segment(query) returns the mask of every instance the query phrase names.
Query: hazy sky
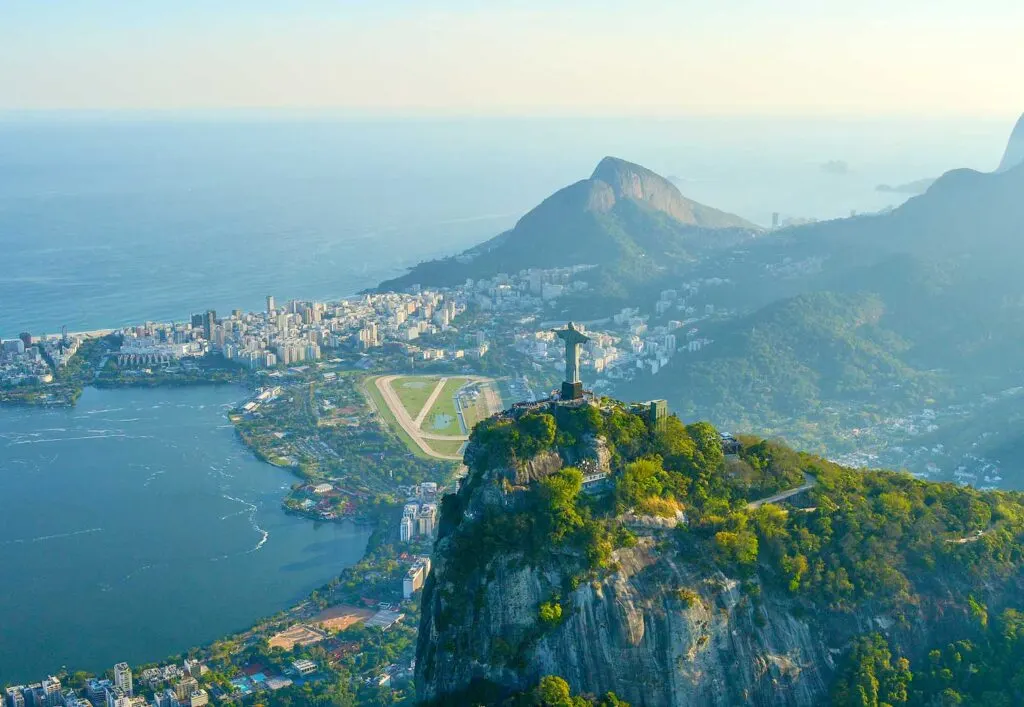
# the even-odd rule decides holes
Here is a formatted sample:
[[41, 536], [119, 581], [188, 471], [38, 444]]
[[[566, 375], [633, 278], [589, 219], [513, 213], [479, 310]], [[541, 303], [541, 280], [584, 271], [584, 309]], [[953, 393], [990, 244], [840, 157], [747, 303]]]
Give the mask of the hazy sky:
[[1024, 111], [1024, 3], [1019, 0], [606, 0], [529, 1], [313, 0], [0, 0], [0, 109], [87, 109], [330, 108], [373, 114], [545, 115], [550, 114], [875, 114], [1012, 116]]

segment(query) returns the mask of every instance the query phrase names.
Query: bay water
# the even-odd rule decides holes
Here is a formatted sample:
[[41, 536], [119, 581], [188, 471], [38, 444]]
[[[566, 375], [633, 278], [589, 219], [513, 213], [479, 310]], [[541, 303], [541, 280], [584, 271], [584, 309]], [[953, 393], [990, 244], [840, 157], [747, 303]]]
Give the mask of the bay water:
[[0, 682], [37, 680], [62, 667], [101, 671], [122, 660], [134, 663], [159, 659], [245, 628], [255, 619], [284, 609], [362, 557], [370, 530], [349, 524], [320, 524], [283, 513], [280, 502], [295, 478], [287, 471], [259, 461], [239, 442], [224, 412], [246, 392], [237, 386], [162, 389], [86, 390], [75, 409], [0, 408], [0, 641]]

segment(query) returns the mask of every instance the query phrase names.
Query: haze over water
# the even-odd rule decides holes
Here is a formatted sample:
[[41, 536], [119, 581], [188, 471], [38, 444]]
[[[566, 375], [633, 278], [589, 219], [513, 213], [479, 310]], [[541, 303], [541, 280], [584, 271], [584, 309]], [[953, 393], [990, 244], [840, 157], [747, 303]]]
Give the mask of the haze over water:
[[[423, 259], [456, 252], [502, 231], [554, 190], [588, 176], [600, 158], [610, 153], [677, 178], [684, 195], [767, 225], [774, 210], [788, 216], [831, 218], [899, 203], [905, 196], [875, 192], [877, 183], [900, 184], [964, 166], [987, 170], [996, 167], [1012, 123], [975, 120], [604, 119], [537, 119], [344, 121], [249, 118], [123, 119], [9, 114], [0, 126], [0, 337], [9, 338], [21, 331], [54, 332], [66, 323], [72, 331], [154, 320], [185, 320], [192, 310], [262, 309], [264, 297], [328, 298], [352, 294]], [[847, 174], [826, 174], [820, 165], [835, 160], [847, 162]]]
[[245, 393], [240, 387], [147, 390], [86, 390], [76, 409], [0, 408], [0, 498], [4, 499], [0, 528], [0, 565], [4, 588], [0, 595], [0, 683], [39, 679], [63, 666], [101, 672], [122, 659], [138, 665], [212, 640], [291, 605], [362, 557], [369, 531], [349, 524], [319, 524], [283, 513], [280, 502], [295, 476], [256, 459], [239, 441], [223, 413]]

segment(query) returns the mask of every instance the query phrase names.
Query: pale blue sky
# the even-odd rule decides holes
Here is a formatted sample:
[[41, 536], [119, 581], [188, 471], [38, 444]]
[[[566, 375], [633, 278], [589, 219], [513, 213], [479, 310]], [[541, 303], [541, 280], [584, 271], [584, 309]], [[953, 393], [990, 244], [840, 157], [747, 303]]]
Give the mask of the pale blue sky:
[[596, 0], [472, 2], [272, 0], [89, 0], [0, 0], [0, 109], [214, 109], [235, 108], [332, 109], [363, 114], [412, 115], [584, 115], [781, 114], [1013, 116], [1024, 108], [1024, 4], [1018, 0], [646, 0], [632, 2]]

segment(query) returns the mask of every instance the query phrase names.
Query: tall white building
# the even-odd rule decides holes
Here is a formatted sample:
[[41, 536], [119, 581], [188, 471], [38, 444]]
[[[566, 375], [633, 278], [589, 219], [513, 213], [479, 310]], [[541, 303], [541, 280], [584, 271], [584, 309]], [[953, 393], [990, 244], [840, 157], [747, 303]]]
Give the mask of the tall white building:
[[19, 685], [6, 688], [6, 695], [7, 699], [6, 704], [10, 707], [25, 707], [26, 705], [24, 695], [24, 686]]
[[436, 505], [432, 504], [423, 504], [421, 507], [416, 519], [417, 523], [417, 530], [419, 535], [431, 536], [434, 531], [436, 519]]
[[59, 679], [49, 675], [42, 683], [42, 688], [45, 699], [45, 703], [46, 707], [56, 707], [63, 704], [63, 698], [61, 694], [61, 683]]
[[132, 699], [125, 691], [117, 687], [112, 687], [106, 691], [106, 707], [131, 707]]
[[124, 692], [124, 694], [130, 697], [133, 696], [133, 688], [132, 673], [130, 668], [127, 663], [123, 662], [114, 665], [114, 686]]
[[180, 707], [180, 703], [175, 693], [172, 689], [168, 688], [160, 692], [154, 694], [154, 703], [156, 707]]
[[415, 561], [408, 571], [403, 581], [403, 597], [406, 599], [410, 598], [414, 593], [421, 589], [431, 569], [431, 562], [429, 557], [421, 557]]

